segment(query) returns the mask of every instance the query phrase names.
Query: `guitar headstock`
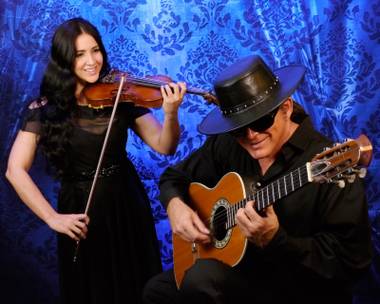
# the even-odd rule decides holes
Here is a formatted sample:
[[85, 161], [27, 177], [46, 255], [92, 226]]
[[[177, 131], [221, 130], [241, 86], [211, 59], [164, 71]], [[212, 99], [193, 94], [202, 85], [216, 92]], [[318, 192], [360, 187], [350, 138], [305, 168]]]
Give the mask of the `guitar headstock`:
[[344, 188], [346, 180], [350, 183], [354, 182], [356, 175], [363, 179], [366, 174], [366, 167], [368, 167], [371, 161], [372, 155], [372, 145], [368, 137], [363, 134], [356, 139], [348, 139], [342, 143], [336, 143], [331, 147], [316, 155], [308, 165], [309, 181], [318, 182], [336, 183], [340, 187]]

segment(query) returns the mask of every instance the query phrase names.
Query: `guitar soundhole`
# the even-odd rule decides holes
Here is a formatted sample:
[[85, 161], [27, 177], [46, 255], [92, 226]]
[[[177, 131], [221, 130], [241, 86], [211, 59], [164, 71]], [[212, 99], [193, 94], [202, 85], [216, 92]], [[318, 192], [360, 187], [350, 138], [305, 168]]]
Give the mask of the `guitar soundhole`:
[[213, 207], [212, 209], [210, 221], [210, 228], [212, 232], [213, 238], [213, 244], [215, 248], [221, 249], [228, 245], [232, 232], [231, 227], [228, 227], [227, 222], [228, 219], [227, 214], [227, 210], [230, 205], [227, 199], [223, 198], [219, 198], [219, 199]]
[[214, 238], [219, 241], [223, 240], [225, 237], [227, 232], [225, 228], [227, 219], [226, 213], [226, 209], [224, 207], [220, 207], [216, 209], [214, 214], [212, 226], [213, 230]]

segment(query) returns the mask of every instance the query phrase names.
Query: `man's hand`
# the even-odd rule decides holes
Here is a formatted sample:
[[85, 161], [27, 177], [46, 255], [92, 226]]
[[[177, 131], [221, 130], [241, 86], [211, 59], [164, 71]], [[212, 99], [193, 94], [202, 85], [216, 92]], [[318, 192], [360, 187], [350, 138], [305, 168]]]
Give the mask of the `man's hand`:
[[273, 206], [269, 206], [269, 207], [263, 210], [263, 214], [259, 215], [256, 211], [253, 206], [253, 201], [249, 201], [244, 208], [238, 209], [236, 216], [236, 221], [238, 226], [249, 241], [253, 243], [257, 246], [261, 248], [266, 247], [273, 238], [279, 228], [279, 224], [277, 216], [274, 211]]
[[196, 212], [195, 212], [179, 198], [175, 197], [176, 198], [171, 199], [168, 205], [167, 212], [170, 222], [173, 233], [178, 235], [183, 239], [190, 242], [206, 243], [210, 243], [210, 231], [206, 227], [199, 217]]

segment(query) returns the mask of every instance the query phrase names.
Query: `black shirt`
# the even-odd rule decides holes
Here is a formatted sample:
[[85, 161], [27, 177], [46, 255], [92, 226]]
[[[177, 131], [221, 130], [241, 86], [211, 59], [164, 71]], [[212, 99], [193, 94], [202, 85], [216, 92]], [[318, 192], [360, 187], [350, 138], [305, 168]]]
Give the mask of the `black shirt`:
[[[329, 299], [334, 299], [338, 302], [350, 302], [352, 285], [361, 273], [368, 268], [371, 262], [372, 252], [366, 199], [361, 179], [357, 178], [353, 184], [347, 183], [343, 189], [334, 184], [309, 183], [279, 200], [273, 205], [281, 227], [272, 241], [263, 250], [250, 243], [244, 258], [236, 268], [247, 276], [257, 288], [252, 290], [259, 299], [261, 293], [267, 298], [269, 292], [273, 297], [273, 301], [286, 299], [295, 301]], [[166, 170], [160, 178], [161, 203], [166, 207], [171, 198], [178, 196], [187, 201], [189, 183], [197, 181], [211, 188], [229, 171], [237, 172], [240, 176], [253, 178], [257, 185], [264, 186], [273, 181], [302, 166], [325, 148], [332, 145], [329, 140], [313, 129], [310, 119], [306, 117], [300, 121], [300, 125], [281, 151], [276, 160], [263, 176], [258, 163], [237, 142], [230, 134], [223, 134], [209, 137], [203, 146], [188, 158], [177, 165]]]

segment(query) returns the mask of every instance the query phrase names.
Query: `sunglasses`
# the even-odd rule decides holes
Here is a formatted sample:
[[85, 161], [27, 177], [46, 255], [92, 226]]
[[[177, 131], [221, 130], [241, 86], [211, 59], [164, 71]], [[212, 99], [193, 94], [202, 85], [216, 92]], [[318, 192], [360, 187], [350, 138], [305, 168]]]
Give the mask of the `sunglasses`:
[[253, 122], [248, 125], [232, 131], [229, 133], [235, 137], [244, 137], [246, 134], [247, 127], [253, 131], [258, 132], [262, 132], [266, 130], [272, 126], [274, 122], [275, 117], [280, 107], [278, 107], [272, 111], [268, 114]]

